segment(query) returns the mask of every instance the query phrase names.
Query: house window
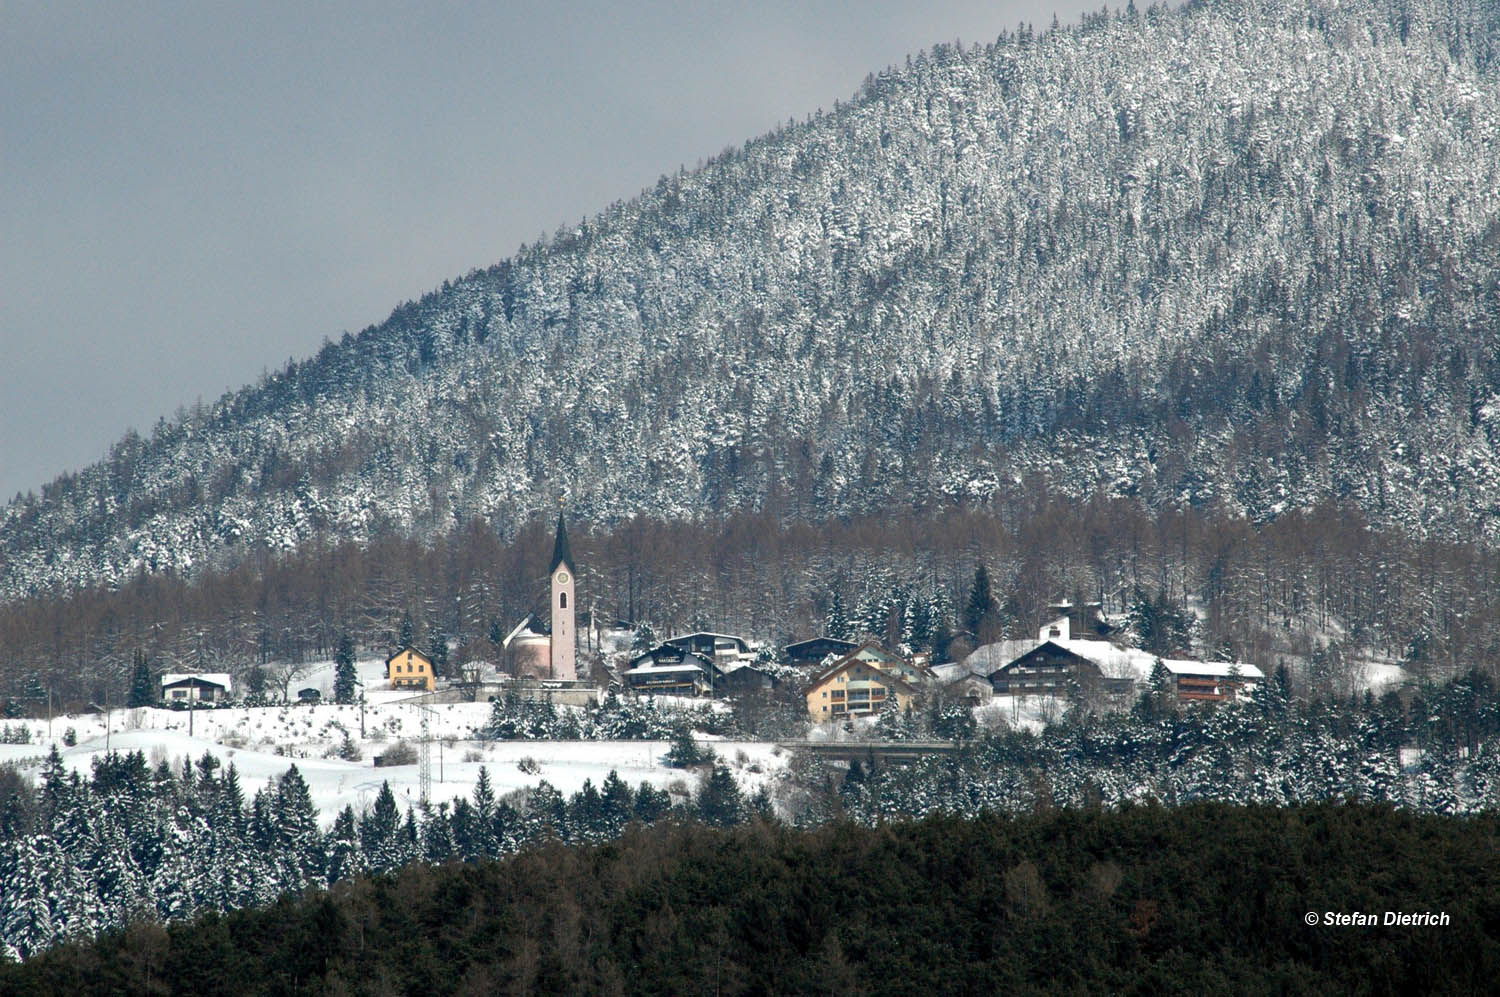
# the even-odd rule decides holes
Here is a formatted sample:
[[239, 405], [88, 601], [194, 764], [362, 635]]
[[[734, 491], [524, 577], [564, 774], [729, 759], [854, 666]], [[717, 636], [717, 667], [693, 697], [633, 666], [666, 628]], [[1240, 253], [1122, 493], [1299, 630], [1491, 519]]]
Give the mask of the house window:
[[567, 607], [567, 594], [568, 593], [564, 592], [560, 594], [560, 599], [559, 608], [566, 609]]

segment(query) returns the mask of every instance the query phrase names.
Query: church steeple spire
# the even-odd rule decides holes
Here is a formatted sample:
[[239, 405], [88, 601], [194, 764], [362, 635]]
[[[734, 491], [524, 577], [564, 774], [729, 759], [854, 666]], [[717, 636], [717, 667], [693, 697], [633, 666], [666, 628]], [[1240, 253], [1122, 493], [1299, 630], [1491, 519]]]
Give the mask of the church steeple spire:
[[574, 564], [564, 522], [562, 511], [559, 509], [553, 555], [549, 568], [549, 572], [555, 572], [559, 566], [565, 564], [572, 570]]

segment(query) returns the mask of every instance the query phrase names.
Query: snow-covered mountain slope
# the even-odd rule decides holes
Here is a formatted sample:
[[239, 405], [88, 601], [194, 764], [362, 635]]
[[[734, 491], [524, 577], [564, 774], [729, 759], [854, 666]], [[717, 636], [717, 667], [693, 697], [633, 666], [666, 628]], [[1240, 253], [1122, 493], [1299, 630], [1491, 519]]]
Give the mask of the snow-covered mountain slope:
[[1149, 504], [1222, 504], [1260, 518], [1319, 502], [1350, 501], [1376, 519], [1417, 532], [1495, 538], [1500, 530], [1500, 286], [1500, 107], [1493, 6], [1460, 0], [1227, 0], [1090, 18], [1076, 29], [1007, 36], [984, 48], [940, 47], [868, 80], [851, 102], [737, 148], [488, 269], [474, 272], [261, 383], [116, 445], [109, 458], [0, 510], [0, 599], [47, 588], [231, 561], [253, 548], [290, 549], [315, 537], [358, 540], [386, 530], [425, 535], [479, 517], [505, 530], [566, 494], [575, 515], [604, 522], [638, 511], [695, 518], [753, 506], [804, 517], [985, 501], [1035, 470], [1064, 492], [1132, 494]]

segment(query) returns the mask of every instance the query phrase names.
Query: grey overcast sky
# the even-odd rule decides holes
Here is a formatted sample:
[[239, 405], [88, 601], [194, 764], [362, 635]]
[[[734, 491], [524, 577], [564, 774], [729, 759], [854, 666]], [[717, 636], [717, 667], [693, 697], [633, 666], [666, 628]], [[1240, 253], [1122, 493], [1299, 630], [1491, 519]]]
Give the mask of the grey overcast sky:
[[986, 42], [1019, 23], [1071, 22], [1098, 0], [700, 2], [280, 3], [75, 4], [59, 0], [0, 2], [0, 502], [98, 459], [131, 425], [142, 431], [196, 399], [208, 402], [349, 330], [357, 331], [452, 276], [499, 261], [539, 235], [633, 195], [662, 175], [851, 95], [865, 76], [938, 41]]

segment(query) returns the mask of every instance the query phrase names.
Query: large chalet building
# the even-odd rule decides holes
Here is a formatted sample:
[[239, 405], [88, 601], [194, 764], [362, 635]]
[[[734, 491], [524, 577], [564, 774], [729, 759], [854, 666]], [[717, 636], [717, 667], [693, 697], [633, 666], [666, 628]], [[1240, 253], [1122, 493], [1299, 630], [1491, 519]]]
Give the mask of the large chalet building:
[[988, 678], [996, 695], [1045, 695], [1056, 696], [1095, 692], [1123, 695], [1133, 692], [1136, 681], [1135, 662], [1129, 652], [1102, 641], [1059, 640], [1046, 641], [992, 673]]
[[1158, 665], [1164, 669], [1179, 701], [1217, 701], [1231, 699], [1266, 678], [1256, 665], [1161, 658], [1143, 650], [1118, 646], [1108, 640], [1117, 630], [1102, 618], [1097, 602], [1082, 605], [1063, 603], [1049, 607], [1049, 617], [1039, 630], [1036, 645], [987, 675], [995, 695], [1066, 697], [1103, 695], [1126, 701], [1150, 680]]
[[680, 638], [673, 638], [630, 659], [621, 676], [626, 689], [643, 694], [697, 696], [726, 696], [769, 692], [779, 683], [768, 671], [752, 666], [748, 645], [741, 638], [717, 634], [693, 634]]
[[627, 689], [642, 694], [692, 696], [712, 696], [723, 679], [723, 673], [712, 658], [675, 644], [664, 643], [631, 659], [621, 676]]

